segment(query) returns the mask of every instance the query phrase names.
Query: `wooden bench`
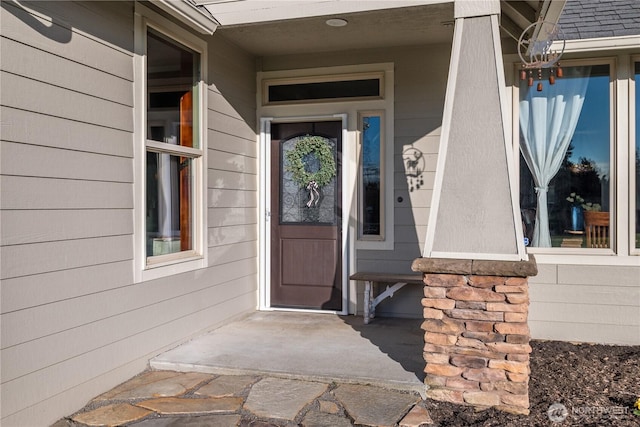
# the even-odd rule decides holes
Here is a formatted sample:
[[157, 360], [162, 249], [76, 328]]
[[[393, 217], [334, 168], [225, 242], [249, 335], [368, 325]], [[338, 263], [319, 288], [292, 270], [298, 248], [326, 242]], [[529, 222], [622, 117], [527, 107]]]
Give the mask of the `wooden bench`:
[[[421, 273], [402, 274], [370, 272], [358, 272], [350, 275], [350, 280], [365, 282], [364, 299], [364, 323], [367, 324], [375, 317], [375, 309], [378, 304], [388, 297], [392, 297], [394, 293], [409, 283], [416, 284], [423, 284], [423, 277]], [[393, 284], [392, 286], [388, 286], [385, 290], [374, 298], [373, 293], [373, 283], [382, 283]]]

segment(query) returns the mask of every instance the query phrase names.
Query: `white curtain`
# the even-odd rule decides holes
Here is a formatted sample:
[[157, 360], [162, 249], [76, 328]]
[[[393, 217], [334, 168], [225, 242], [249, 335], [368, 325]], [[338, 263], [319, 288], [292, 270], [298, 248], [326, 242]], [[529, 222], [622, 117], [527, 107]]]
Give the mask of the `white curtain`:
[[537, 197], [536, 218], [532, 246], [541, 247], [551, 247], [547, 200], [548, 185], [560, 168], [574, 133], [582, 108], [589, 79], [590, 67], [573, 67], [565, 71], [565, 77], [557, 79], [554, 86], [545, 82], [542, 92], [538, 92], [535, 86], [529, 88], [528, 92], [521, 91], [520, 104], [520, 124], [522, 135], [520, 139], [520, 149], [535, 182]]

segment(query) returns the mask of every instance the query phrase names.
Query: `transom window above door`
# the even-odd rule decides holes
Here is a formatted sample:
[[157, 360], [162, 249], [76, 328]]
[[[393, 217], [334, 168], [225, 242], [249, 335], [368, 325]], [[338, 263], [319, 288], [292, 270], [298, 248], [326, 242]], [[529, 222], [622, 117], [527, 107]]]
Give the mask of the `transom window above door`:
[[316, 76], [281, 79], [269, 79], [263, 81], [263, 105], [271, 105], [301, 103], [323, 102], [341, 100], [349, 100], [382, 99], [384, 95], [384, 80], [383, 73], [365, 73], [358, 74], [323, 76]]

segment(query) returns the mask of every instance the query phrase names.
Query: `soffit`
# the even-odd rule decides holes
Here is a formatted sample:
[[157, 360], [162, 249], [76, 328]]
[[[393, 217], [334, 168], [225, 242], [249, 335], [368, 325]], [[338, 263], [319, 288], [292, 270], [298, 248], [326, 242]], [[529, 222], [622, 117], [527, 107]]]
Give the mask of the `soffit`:
[[[221, 25], [216, 31], [249, 53], [259, 56], [284, 55], [314, 52], [324, 52], [444, 43], [451, 43], [453, 33], [454, 1], [356, 1], [276, 0], [272, 1], [256, 0], [190, 0], [209, 11]], [[565, 0], [501, 0], [501, 28], [503, 38], [511, 40], [509, 49], [513, 49], [513, 40], [517, 40], [523, 30], [537, 20], [540, 13], [549, 12], [556, 20]], [[348, 25], [343, 27], [330, 27], [324, 22], [329, 18], [342, 18], [348, 20]]]

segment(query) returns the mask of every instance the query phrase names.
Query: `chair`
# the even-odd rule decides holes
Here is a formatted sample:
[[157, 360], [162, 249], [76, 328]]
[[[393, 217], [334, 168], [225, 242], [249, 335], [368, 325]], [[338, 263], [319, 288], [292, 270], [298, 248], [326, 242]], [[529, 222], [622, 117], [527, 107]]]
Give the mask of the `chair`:
[[601, 212], [585, 211], [584, 216], [586, 239], [586, 246], [589, 248], [609, 248], [609, 227], [610, 219], [609, 212]]

